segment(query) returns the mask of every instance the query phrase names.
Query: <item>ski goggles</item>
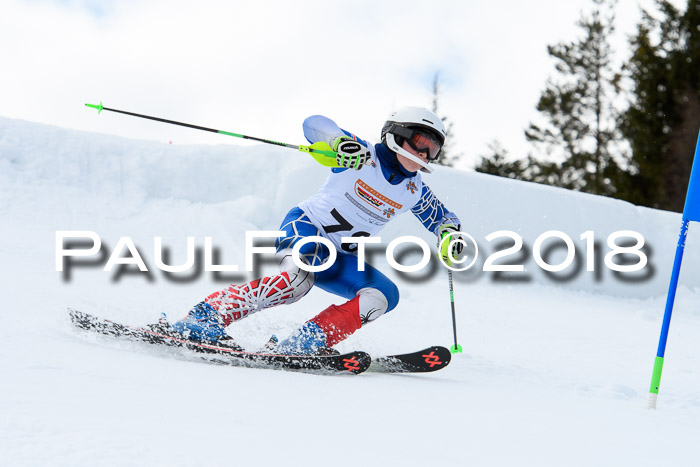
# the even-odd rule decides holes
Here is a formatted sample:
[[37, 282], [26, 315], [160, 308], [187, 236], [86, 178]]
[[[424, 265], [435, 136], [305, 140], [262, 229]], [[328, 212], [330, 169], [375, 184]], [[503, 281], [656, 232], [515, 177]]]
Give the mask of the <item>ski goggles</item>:
[[429, 161], [433, 161], [437, 159], [440, 153], [442, 143], [432, 133], [416, 128], [409, 128], [397, 125], [390, 131], [396, 136], [400, 137], [407, 142], [410, 147], [417, 152], [426, 154]]

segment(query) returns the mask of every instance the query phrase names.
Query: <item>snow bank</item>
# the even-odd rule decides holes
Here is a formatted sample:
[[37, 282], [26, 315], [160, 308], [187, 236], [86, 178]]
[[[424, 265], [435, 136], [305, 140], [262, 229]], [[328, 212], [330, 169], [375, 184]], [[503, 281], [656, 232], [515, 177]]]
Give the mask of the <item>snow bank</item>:
[[[250, 278], [251, 274], [188, 274], [172, 277], [157, 272], [108, 274], [97, 264], [73, 268], [70, 279], [55, 271], [55, 234], [57, 230], [92, 230], [112, 249], [120, 237], [130, 236], [153, 268], [153, 236], [162, 236], [175, 264], [183, 261], [185, 236], [212, 237], [224, 263], [242, 264], [244, 231], [276, 228], [286, 211], [321, 185], [327, 170], [294, 151], [259, 145], [179, 146], [84, 133], [0, 118], [0, 278], [3, 315], [0, 337], [0, 465], [87, 465], [316, 465], [330, 461], [335, 466], [380, 465], [486, 465], [490, 466], [693, 465], [700, 422], [700, 372], [697, 367], [700, 314], [698, 294], [687, 290], [698, 286], [698, 235], [691, 228], [657, 412], [646, 412], [646, 399], [680, 215], [635, 207], [621, 202], [487, 176], [440, 168], [425, 180], [464, 221], [464, 229], [478, 239], [485, 259], [495, 248], [483, 239], [491, 232], [504, 229], [519, 232], [529, 250], [538, 236], [553, 228], [567, 233], [586, 257], [580, 233], [593, 230], [599, 242], [615, 230], [630, 229], [642, 232], [650, 248], [653, 274], [638, 283], [623, 282], [596, 264], [601, 276], [583, 270], [564, 280], [542, 274], [530, 253], [509, 258], [523, 262], [528, 270], [507, 276], [476, 272], [456, 274], [457, 333], [464, 349], [445, 370], [430, 375], [364, 375], [348, 378], [216, 366], [195, 362], [184, 354], [78, 332], [69, 322], [65, 308], [71, 306], [129, 324], [147, 324], [164, 311], [175, 320], [210, 292]], [[377, 356], [453, 342], [451, 312], [445, 274], [438, 271], [430, 281], [394, 276], [402, 294], [399, 307], [339, 344], [339, 350], [363, 349]], [[259, 349], [273, 332], [282, 337], [339, 298], [313, 288], [303, 301], [257, 313], [227, 329], [240, 344]], [[386, 240], [409, 233], [434, 241], [409, 214], [394, 220], [385, 231]], [[380, 255], [373, 257], [383, 271], [390, 271]], [[100, 115], [106, 127], [114, 116]]]
[[[131, 140], [105, 135], [84, 133], [0, 117], [0, 164], [3, 190], [0, 212], [39, 212], [54, 219], [56, 230], [74, 230], [69, 213], [76, 209], [74, 199], [80, 199], [80, 209], [92, 212], [93, 224], [79, 227], [103, 235], [114, 244], [113, 232], [99, 231], [105, 219], [126, 221], [118, 236], [134, 236], [150, 248], [151, 236], [169, 237], [175, 252], [182, 251], [185, 233], [207, 235], [235, 246], [226, 248], [232, 261], [243, 263], [242, 241], [245, 230], [276, 229], [285, 213], [295, 204], [315, 192], [326, 176], [326, 169], [295, 151], [264, 145], [175, 146], [165, 143]], [[663, 295], [667, 290], [680, 223], [680, 214], [639, 207], [621, 201], [502, 178], [438, 167], [435, 173], [424, 178], [443, 201], [462, 218], [463, 230], [475, 238], [481, 250], [477, 264], [470, 270], [456, 275], [456, 280], [468, 285], [482, 281], [509, 285], [544, 284], [577, 290], [643, 298]], [[616, 231], [636, 230], [644, 237], [648, 265], [637, 273], [614, 273], [604, 263], [608, 237]], [[563, 232], [573, 240], [576, 250], [573, 263], [561, 272], [548, 273], [535, 263], [533, 249], [537, 237], [551, 230]], [[500, 260], [495, 264], [522, 264], [525, 271], [514, 273], [482, 272], [486, 258], [513, 245], [506, 236], [487, 242], [487, 235], [500, 230], [516, 232], [524, 241], [523, 248]], [[680, 284], [690, 288], [700, 287], [700, 237], [691, 226]], [[401, 233], [412, 232], [433, 244], [435, 238], [419, 226], [413, 216], [407, 214], [393, 221], [383, 232], [388, 241]], [[159, 202], [191, 207], [183, 219], [159, 219]], [[552, 238], [543, 244], [543, 250], [552, 249], [546, 261], [557, 265], [567, 256], [563, 241]], [[591, 231], [596, 243], [592, 252], [581, 235]], [[152, 228], [127, 228], [132, 217]], [[587, 271], [587, 255], [593, 255], [595, 272]], [[614, 259], [636, 263], [639, 259], [631, 255]], [[52, 195], [37, 197], [37, 187]], [[107, 126], [113, 116], [103, 114]], [[385, 264], [381, 256], [375, 260]]]

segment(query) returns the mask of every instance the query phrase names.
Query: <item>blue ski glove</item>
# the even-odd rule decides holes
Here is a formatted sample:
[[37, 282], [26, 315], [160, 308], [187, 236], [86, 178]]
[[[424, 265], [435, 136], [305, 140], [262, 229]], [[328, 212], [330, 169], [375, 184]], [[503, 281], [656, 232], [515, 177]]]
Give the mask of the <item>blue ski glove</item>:
[[[448, 223], [445, 223], [438, 227], [437, 236], [438, 234], [438, 254], [446, 265], [452, 266], [452, 261], [450, 258], [450, 244], [452, 244], [451, 249], [451, 257], [456, 260], [460, 259], [464, 249], [464, 237], [456, 232], [460, 232], [461, 226]], [[444, 238], [449, 235], [449, 239], [442, 242]]]
[[339, 167], [348, 168], [359, 170], [370, 161], [371, 155], [369, 149], [360, 143], [347, 136], [340, 136], [334, 142], [332, 148], [337, 154], [336, 160]]

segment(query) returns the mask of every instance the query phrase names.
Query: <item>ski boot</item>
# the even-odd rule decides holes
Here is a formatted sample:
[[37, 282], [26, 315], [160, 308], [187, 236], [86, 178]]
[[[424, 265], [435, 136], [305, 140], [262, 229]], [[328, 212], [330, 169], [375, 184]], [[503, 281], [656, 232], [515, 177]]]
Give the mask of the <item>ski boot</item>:
[[285, 340], [279, 342], [274, 334], [265, 346], [266, 350], [279, 354], [290, 355], [315, 355], [319, 356], [328, 355], [339, 355], [338, 351], [326, 345], [326, 336], [323, 330], [313, 321], [308, 321], [297, 331]]
[[183, 319], [172, 324], [170, 329], [182, 335], [188, 339], [197, 342], [208, 342], [217, 343], [232, 339], [227, 335], [222, 322], [222, 316], [207, 303], [203, 301], [193, 307]]

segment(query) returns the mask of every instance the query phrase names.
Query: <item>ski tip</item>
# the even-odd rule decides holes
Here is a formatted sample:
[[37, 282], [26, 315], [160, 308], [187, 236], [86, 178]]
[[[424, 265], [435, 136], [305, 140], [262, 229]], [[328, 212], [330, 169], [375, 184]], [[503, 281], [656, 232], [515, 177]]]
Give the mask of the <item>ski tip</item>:
[[372, 360], [373, 371], [388, 373], [424, 373], [433, 372], [446, 367], [450, 363], [452, 354], [448, 348], [440, 346], [433, 346], [418, 351], [381, 357]]
[[[451, 361], [453, 352], [450, 351], [452, 350], [442, 346], [435, 346], [427, 350], [436, 355], [440, 360], [440, 364], [436, 368], [442, 368], [448, 365]], [[428, 360], [425, 361], [428, 362]]]

